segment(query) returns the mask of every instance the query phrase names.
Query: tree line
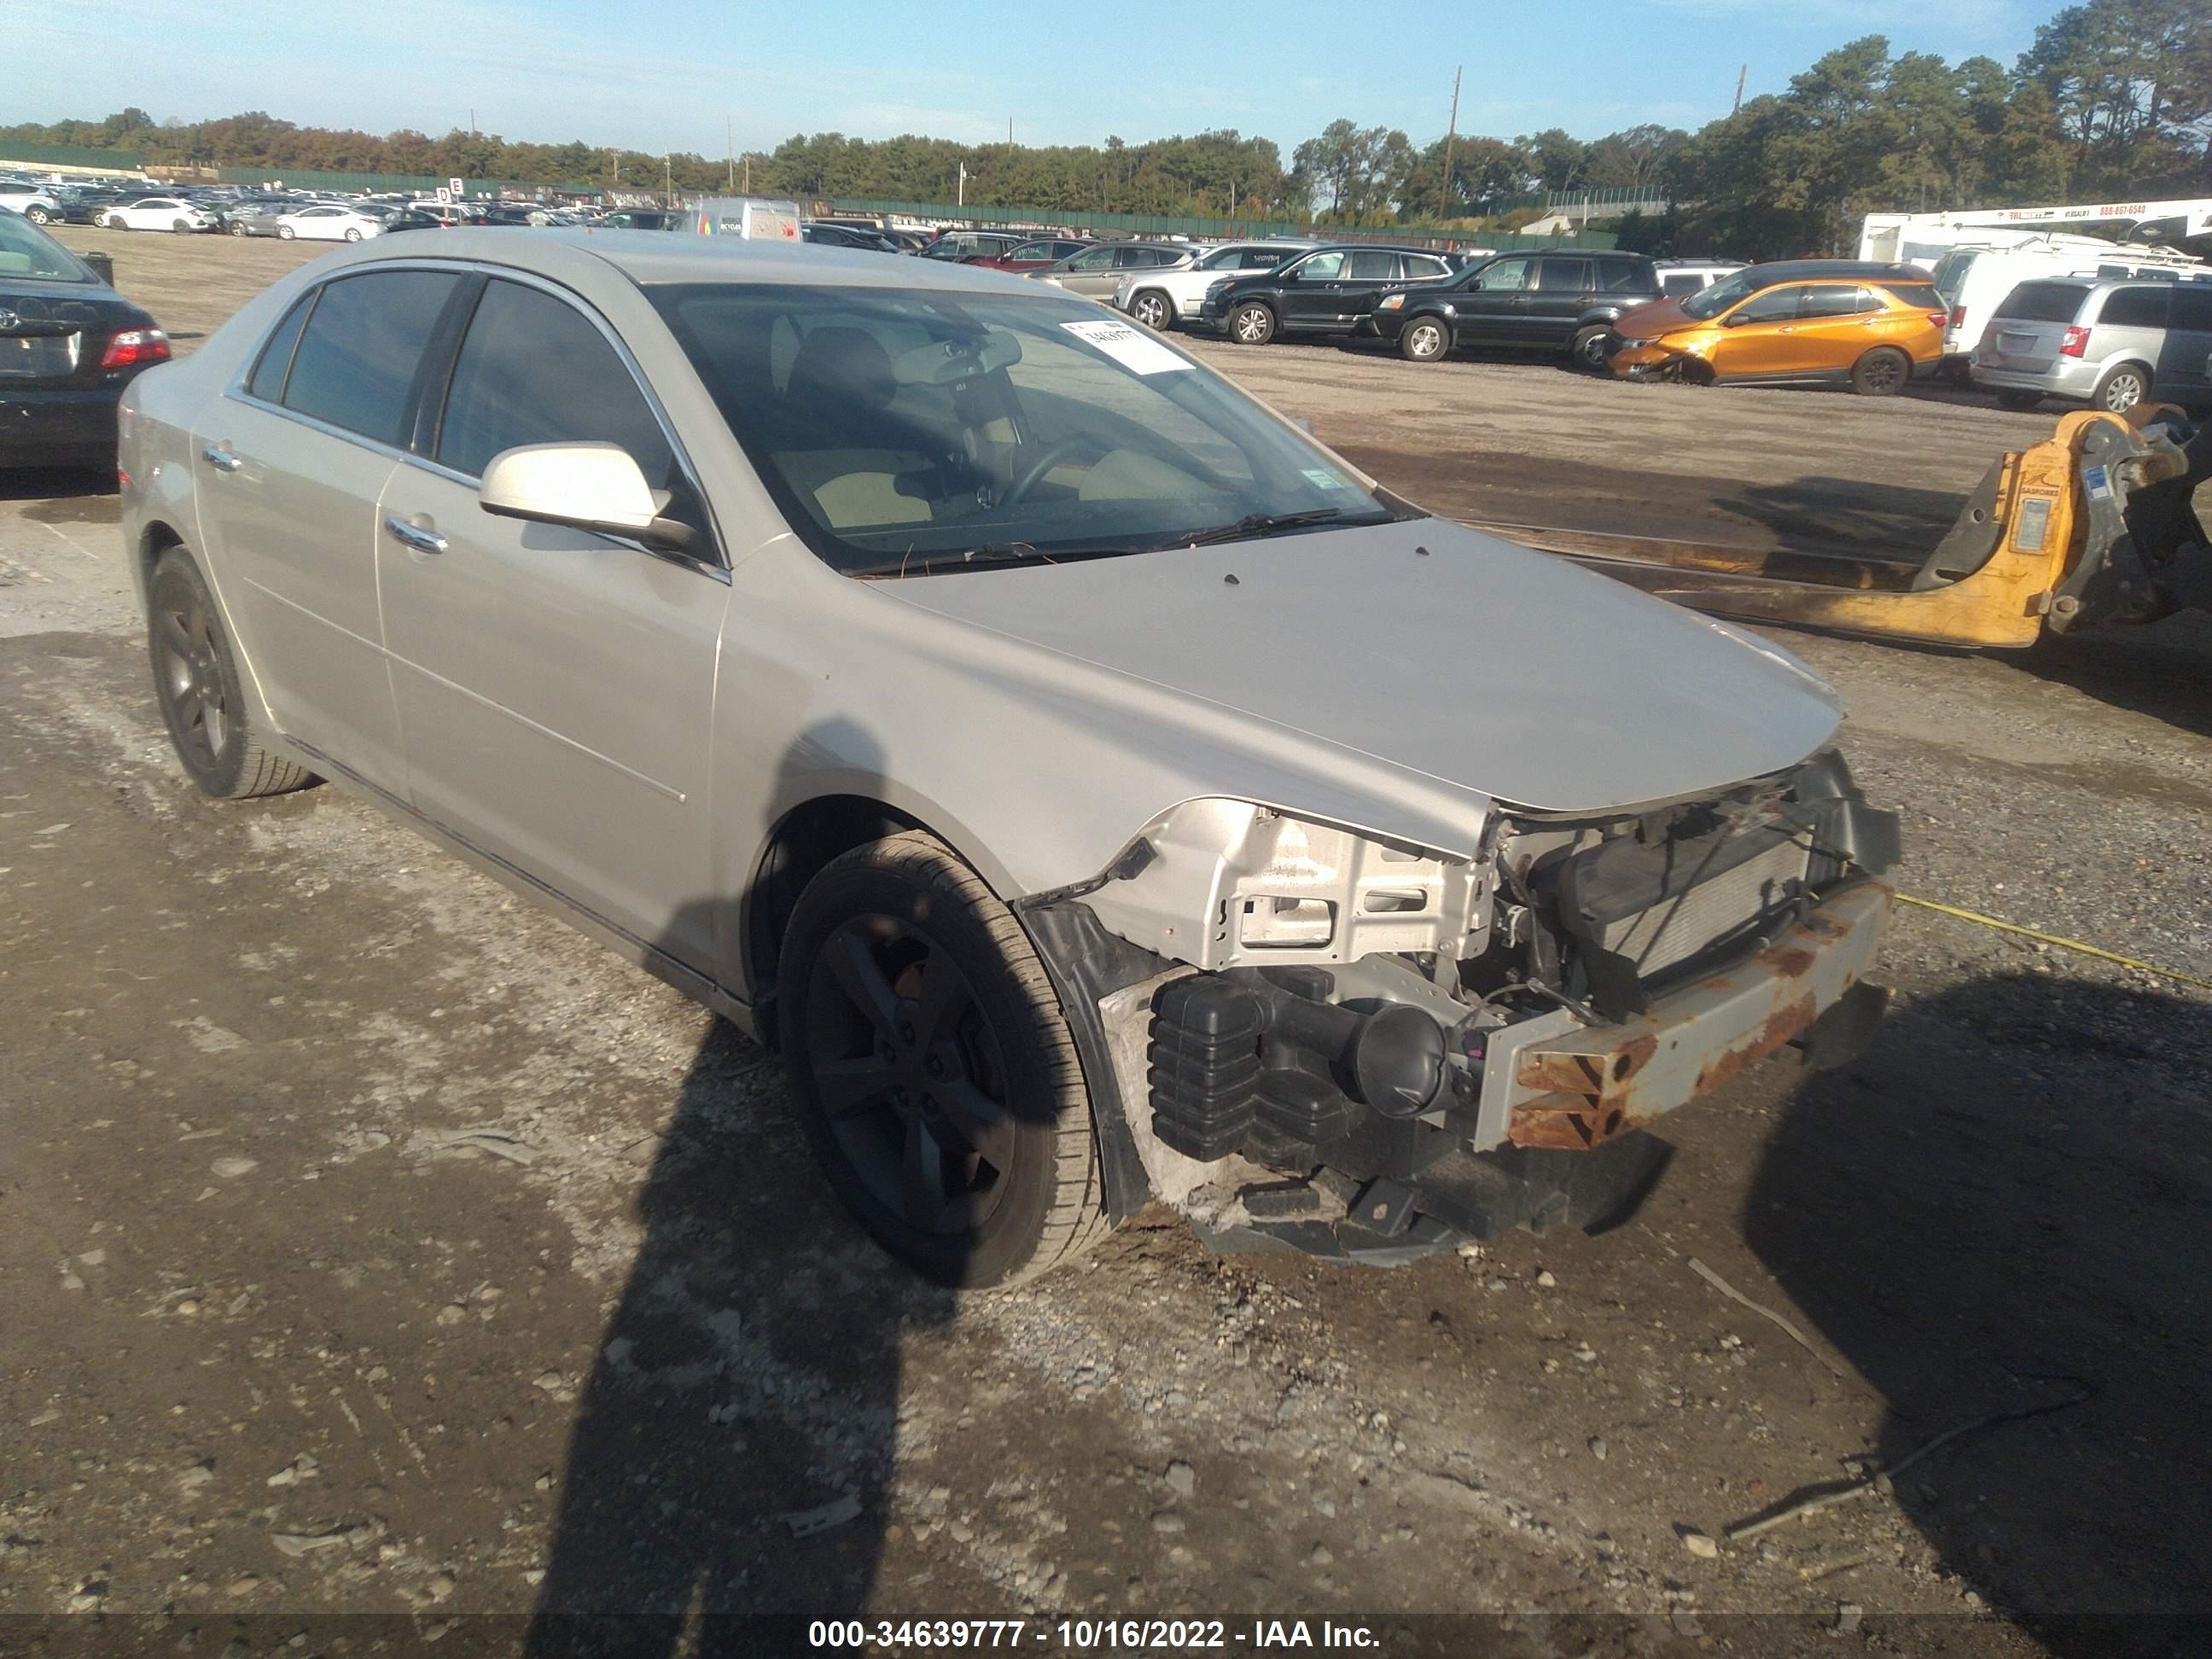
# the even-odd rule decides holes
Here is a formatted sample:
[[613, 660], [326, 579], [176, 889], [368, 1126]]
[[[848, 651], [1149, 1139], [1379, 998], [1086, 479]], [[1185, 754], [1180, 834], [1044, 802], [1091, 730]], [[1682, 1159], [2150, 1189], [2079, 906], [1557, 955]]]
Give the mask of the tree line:
[[1031, 207], [1049, 211], [1266, 218], [1376, 226], [1402, 222], [1514, 229], [1536, 215], [1514, 198], [1630, 185], [1657, 186], [1674, 204], [1664, 219], [1631, 226], [1635, 245], [1759, 258], [1845, 250], [1863, 213], [2212, 193], [2212, 8], [2200, 0], [2089, 0], [2057, 12], [2009, 68], [1986, 56], [1951, 64], [1869, 35], [1828, 52], [1778, 93], [1759, 96], [1695, 132], [1644, 124], [1587, 142], [1556, 128], [1514, 138], [1454, 134], [1417, 146], [1402, 130], [1336, 119], [1285, 155], [1273, 140], [1224, 129], [1129, 143], [1116, 135], [1095, 146], [975, 145], [911, 135], [872, 142], [834, 132], [795, 136], [768, 152], [734, 158], [519, 143], [475, 132], [374, 134], [294, 125], [258, 111], [206, 122], [158, 121], [134, 106], [103, 119], [0, 127], [0, 139], [138, 151], [148, 163], [406, 174], [697, 192], [742, 183], [769, 194]]

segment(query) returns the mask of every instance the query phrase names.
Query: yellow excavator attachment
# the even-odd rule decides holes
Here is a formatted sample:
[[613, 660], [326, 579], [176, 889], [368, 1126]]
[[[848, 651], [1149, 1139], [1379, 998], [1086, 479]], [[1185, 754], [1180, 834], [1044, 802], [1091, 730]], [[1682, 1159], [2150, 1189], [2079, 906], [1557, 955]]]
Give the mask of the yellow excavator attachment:
[[2193, 429], [2177, 408], [2145, 404], [2123, 416], [2087, 410], [2063, 416], [2050, 440], [1997, 460], [1932, 555], [1870, 554], [1859, 559], [1782, 550], [1741, 553], [1693, 544], [1522, 530], [1506, 532], [1686, 606], [1728, 617], [1792, 624], [1850, 635], [1972, 648], [2024, 648], [2041, 635], [2101, 620], [2144, 622], [2190, 605], [2212, 605], [2212, 549], [2189, 501], [2196, 483], [2212, 474], [2212, 426]]

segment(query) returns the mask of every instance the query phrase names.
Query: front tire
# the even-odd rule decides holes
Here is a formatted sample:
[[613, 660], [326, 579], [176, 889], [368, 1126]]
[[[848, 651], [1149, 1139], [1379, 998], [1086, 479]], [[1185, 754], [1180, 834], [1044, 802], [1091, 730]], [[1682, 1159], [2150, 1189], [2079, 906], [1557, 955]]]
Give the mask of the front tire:
[[1273, 337], [1277, 326], [1277, 319], [1272, 309], [1264, 304], [1254, 303], [1239, 307], [1231, 315], [1231, 338], [1240, 344], [1260, 345], [1267, 343]]
[[40, 205], [33, 205], [26, 209], [24, 216], [34, 224], [43, 227], [51, 222], [52, 216], [49, 210]]
[[232, 222], [228, 228], [228, 234], [235, 237], [245, 237], [247, 234], [247, 229], [244, 221]]
[[362, 233], [356, 228], [349, 228], [344, 234], [344, 240], [349, 243], [357, 243], [362, 240]]
[[1575, 367], [1595, 374], [1604, 374], [1609, 373], [1610, 361], [1615, 349], [1613, 331], [1610, 325], [1595, 325], [1579, 330], [1570, 342], [1568, 356]]
[[1909, 384], [1911, 373], [1911, 360], [1902, 352], [1885, 346], [1868, 352], [1859, 359], [1851, 370], [1850, 383], [1852, 391], [1860, 396], [1883, 397], [1896, 395]]
[[1173, 304], [1164, 293], [1155, 289], [1147, 289], [1134, 295], [1130, 303], [1130, 314], [1140, 324], [1157, 331], [1165, 331], [1176, 319]]
[[798, 1115], [832, 1188], [879, 1244], [930, 1280], [968, 1288], [1001, 1285], [1033, 1277], [1084, 1252], [1106, 1231], [1089, 1097], [1070, 1030], [1043, 968], [1018, 921], [969, 868], [933, 836], [915, 830], [856, 848], [830, 863], [800, 896], [782, 942], [776, 1000], [779, 1031]]
[[1409, 361], [1425, 362], [1440, 360], [1449, 353], [1451, 342], [1448, 327], [1439, 318], [1425, 314], [1408, 319], [1401, 327], [1398, 341], [1401, 356]]
[[2151, 394], [2151, 376], [2141, 365], [2129, 363], [2116, 366], [2101, 379], [2091, 396], [2092, 407], [2110, 413], [2121, 414], [2146, 400]]
[[190, 234], [194, 228], [186, 221], [181, 219], [173, 222], [173, 233], [179, 234]]
[[289, 226], [280, 226], [277, 234], [280, 239], [288, 240], [295, 239], [295, 233], [293, 228]]
[[218, 799], [236, 799], [283, 793], [313, 783], [315, 775], [263, 745], [245, 694], [237, 664], [212, 596], [193, 557], [180, 546], [161, 555], [148, 586], [149, 633], [156, 694], [176, 751], [188, 775], [203, 792]]
[[128, 225], [119, 216], [110, 215], [102, 221], [103, 228], [116, 231], [127, 230]]

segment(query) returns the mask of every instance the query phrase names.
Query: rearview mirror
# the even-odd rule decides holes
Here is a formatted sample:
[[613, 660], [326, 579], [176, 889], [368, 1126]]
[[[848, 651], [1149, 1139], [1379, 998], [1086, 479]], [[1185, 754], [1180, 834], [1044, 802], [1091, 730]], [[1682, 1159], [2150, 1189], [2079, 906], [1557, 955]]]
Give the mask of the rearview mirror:
[[497, 453], [486, 468], [477, 489], [481, 507], [493, 515], [577, 528], [598, 533], [625, 537], [671, 550], [690, 552], [697, 538], [690, 526], [661, 516], [667, 494], [653, 490], [635, 459], [617, 444], [594, 441], [522, 446]]
[[895, 380], [901, 384], [949, 385], [1006, 368], [1023, 361], [1023, 350], [1018, 337], [1006, 330], [988, 329], [978, 337], [931, 343], [901, 353], [893, 364]]

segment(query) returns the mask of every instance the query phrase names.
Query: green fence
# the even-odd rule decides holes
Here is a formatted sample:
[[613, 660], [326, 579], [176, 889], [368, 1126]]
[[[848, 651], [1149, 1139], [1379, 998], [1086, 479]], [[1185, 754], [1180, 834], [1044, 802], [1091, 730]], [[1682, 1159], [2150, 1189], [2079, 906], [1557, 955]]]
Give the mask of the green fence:
[[1612, 233], [1588, 232], [1561, 237], [1531, 236], [1516, 233], [1447, 229], [1431, 226], [1333, 226], [1324, 223], [1102, 213], [1039, 208], [944, 204], [857, 198], [834, 198], [828, 205], [839, 213], [908, 218], [926, 222], [1022, 227], [1056, 227], [1127, 234], [1168, 235], [1207, 238], [1309, 235], [1338, 240], [1440, 246], [1469, 243], [1498, 249], [1571, 246], [1611, 249], [1617, 240]]
[[142, 157], [139, 152], [114, 150], [83, 146], [33, 144], [0, 141], [0, 164], [21, 166], [68, 167], [132, 172], [142, 171]]
[[[272, 166], [224, 166], [216, 170], [222, 183], [252, 185], [281, 181], [288, 188], [355, 191], [430, 191], [451, 183], [450, 178], [324, 171]], [[599, 194], [605, 187], [592, 185], [562, 185], [504, 180], [467, 179], [462, 181], [464, 197], [497, 197], [508, 191], [526, 193]]]

